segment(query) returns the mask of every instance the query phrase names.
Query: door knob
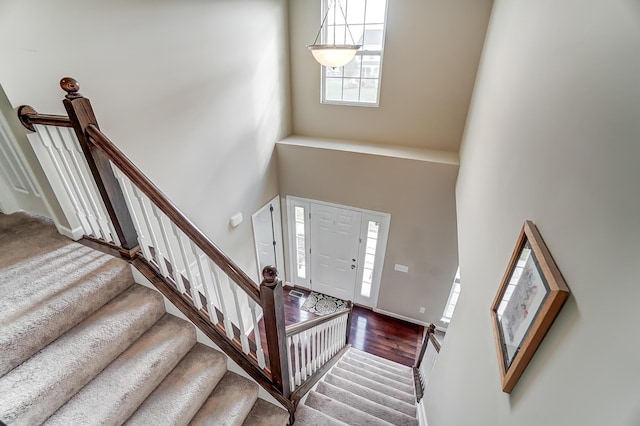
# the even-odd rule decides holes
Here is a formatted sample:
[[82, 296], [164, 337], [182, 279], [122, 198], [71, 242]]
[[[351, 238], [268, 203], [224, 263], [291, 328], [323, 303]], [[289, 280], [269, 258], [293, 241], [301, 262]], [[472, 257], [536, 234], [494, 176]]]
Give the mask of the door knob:
[[354, 258], [353, 257], [352, 262], [356, 262], [356, 259]]
[[356, 265], [351, 265], [351, 269], [355, 269], [356, 267]]

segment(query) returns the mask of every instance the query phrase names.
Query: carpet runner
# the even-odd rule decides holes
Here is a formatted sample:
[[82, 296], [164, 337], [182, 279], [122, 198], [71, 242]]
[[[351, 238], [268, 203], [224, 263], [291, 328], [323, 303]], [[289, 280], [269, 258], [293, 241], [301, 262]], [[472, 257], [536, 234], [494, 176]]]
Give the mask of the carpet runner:
[[312, 291], [307, 298], [301, 308], [302, 310], [319, 315], [328, 315], [346, 308], [348, 302], [318, 292]]
[[350, 348], [341, 359], [306, 397], [296, 410], [296, 425], [312, 425], [316, 426], [345, 425], [387, 425], [418, 426], [413, 379], [412, 368], [354, 349]]
[[156, 291], [134, 283], [128, 263], [71, 241], [58, 234], [51, 223], [41, 218], [20, 213], [9, 215], [0, 214], [0, 388], [0, 421], [12, 426], [44, 424], [51, 425], [255, 425], [274, 426], [287, 424], [288, 412], [258, 398], [258, 384], [227, 370], [227, 355], [197, 342], [193, 324], [166, 313], [162, 296]]

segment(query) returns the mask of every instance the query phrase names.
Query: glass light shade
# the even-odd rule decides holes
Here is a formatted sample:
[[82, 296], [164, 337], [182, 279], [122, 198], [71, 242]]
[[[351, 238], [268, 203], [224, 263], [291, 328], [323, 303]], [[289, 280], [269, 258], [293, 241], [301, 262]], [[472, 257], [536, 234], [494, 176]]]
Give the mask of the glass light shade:
[[319, 45], [316, 44], [307, 46], [316, 60], [318, 62], [322, 65], [333, 68], [342, 66], [350, 62], [355, 57], [356, 51], [362, 46], [358, 45]]

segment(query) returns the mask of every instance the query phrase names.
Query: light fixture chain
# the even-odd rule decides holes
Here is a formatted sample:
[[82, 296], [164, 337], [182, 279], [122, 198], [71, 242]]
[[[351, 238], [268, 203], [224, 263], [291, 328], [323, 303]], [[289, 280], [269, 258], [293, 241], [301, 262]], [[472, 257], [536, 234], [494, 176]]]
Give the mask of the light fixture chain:
[[[313, 44], [317, 44], [318, 39], [324, 26], [328, 16], [331, 7], [329, 6], [326, 11], [319, 30]], [[335, 41], [334, 39], [334, 43], [335, 45]]]
[[[352, 44], [356, 44], [355, 40], [351, 32], [348, 24], [347, 21], [346, 15], [342, 6], [341, 2], [338, 0], [338, 4], [342, 13], [345, 22], [345, 26], [347, 30], [348, 31], [352, 41]], [[335, 39], [334, 42], [335, 44]]]

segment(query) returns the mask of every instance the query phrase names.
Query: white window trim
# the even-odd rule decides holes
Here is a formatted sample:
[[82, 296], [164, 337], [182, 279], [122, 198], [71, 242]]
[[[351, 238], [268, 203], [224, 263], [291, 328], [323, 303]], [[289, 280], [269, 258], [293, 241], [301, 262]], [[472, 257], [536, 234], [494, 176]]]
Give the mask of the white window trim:
[[[382, 40], [381, 44], [383, 49], [372, 51], [357, 51], [356, 56], [364, 56], [368, 53], [379, 54], [380, 58], [380, 67], [378, 73], [378, 89], [375, 103], [371, 102], [348, 101], [328, 100], [325, 99], [326, 67], [321, 65], [320, 103], [330, 105], [354, 106], [363, 107], [370, 107], [375, 108], [379, 107], [382, 83], [383, 69], [384, 54], [386, 39], [387, 20], [389, 4], [391, 0], [387, 0], [385, 9], [383, 27]], [[321, 5], [321, 16], [324, 17], [325, 12], [331, 0], [322, 0]], [[322, 37], [322, 42], [324, 42], [326, 36], [323, 32]]]
[[[450, 323], [452, 317], [455, 311], [455, 308], [457, 304], [457, 300], [459, 300], [459, 295], [461, 290], [460, 277], [460, 268], [458, 267], [450, 292], [449, 296], [445, 305], [444, 311], [440, 321], [444, 323]], [[453, 305], [453, 309], [450, 316], [446, 316], [447, 311], [451, 305]], [[453, 296], [458, 292], [458, 298], [455, 303], [452, 303]]]

